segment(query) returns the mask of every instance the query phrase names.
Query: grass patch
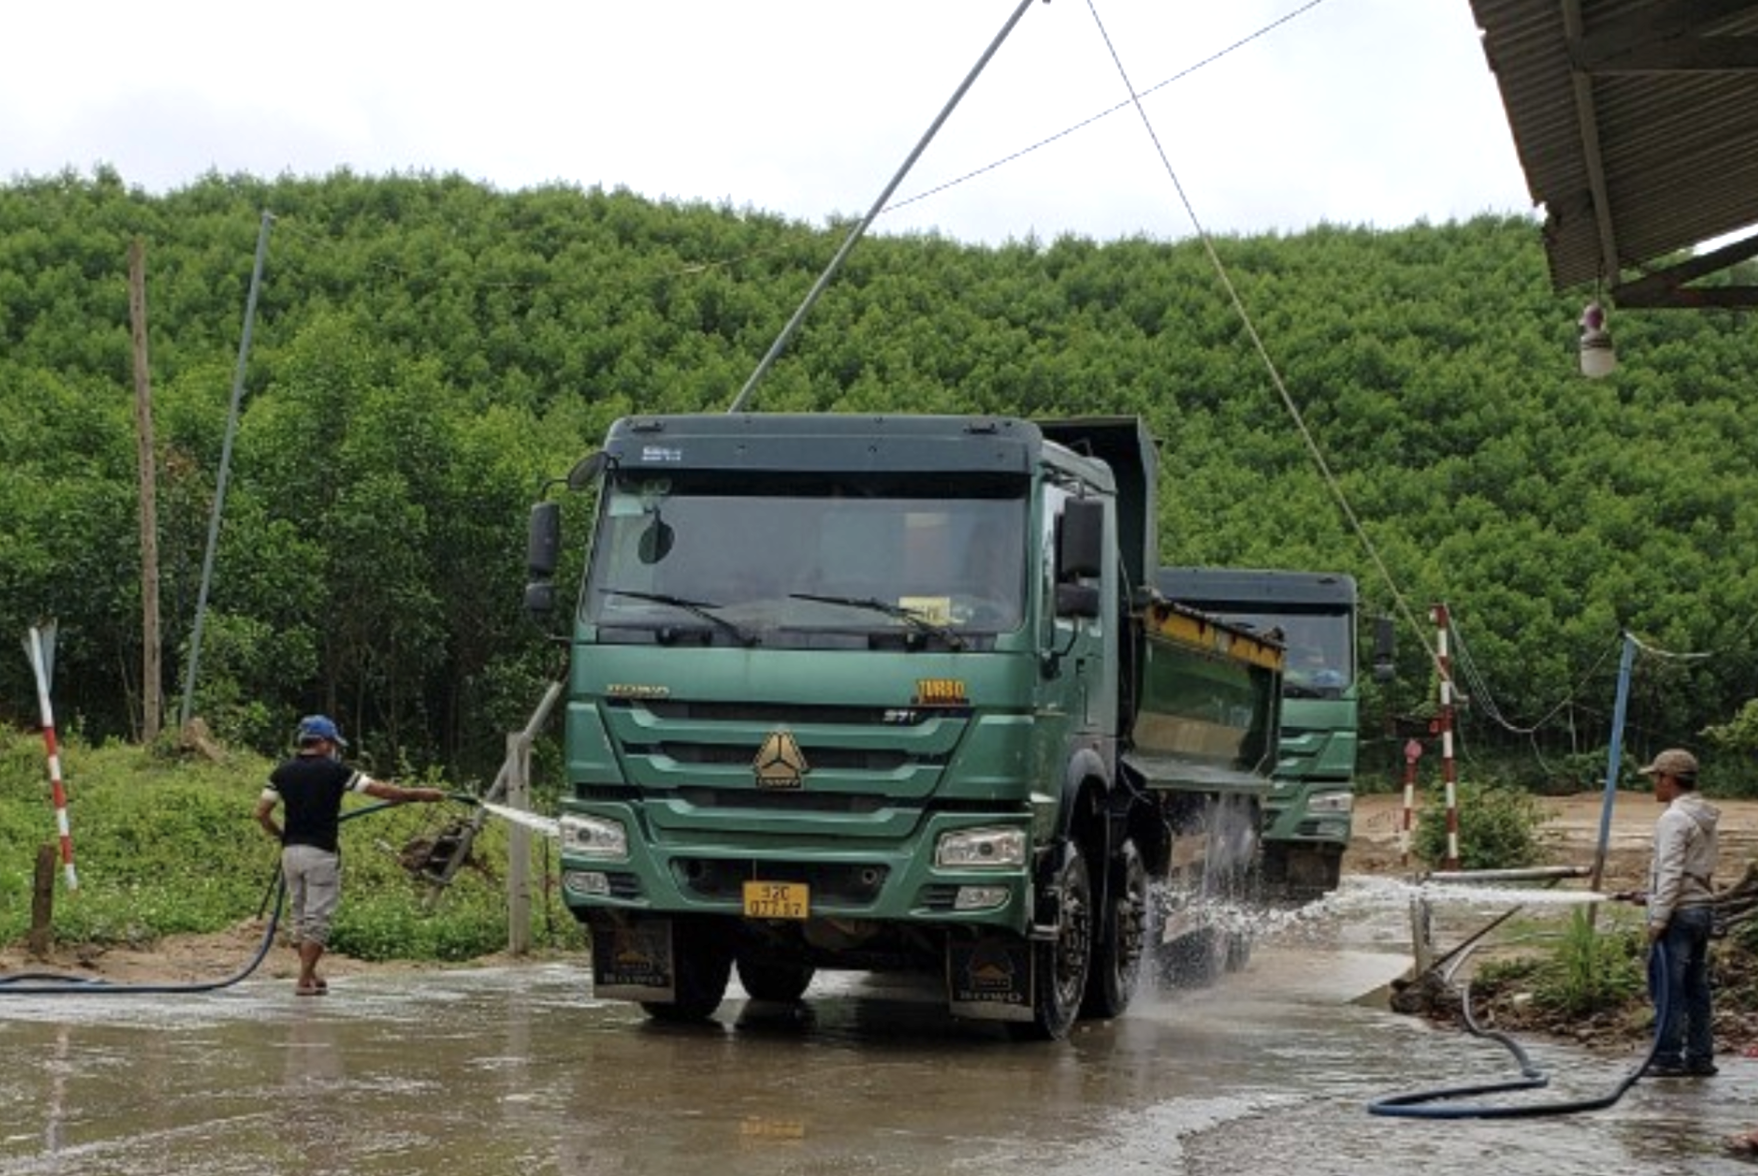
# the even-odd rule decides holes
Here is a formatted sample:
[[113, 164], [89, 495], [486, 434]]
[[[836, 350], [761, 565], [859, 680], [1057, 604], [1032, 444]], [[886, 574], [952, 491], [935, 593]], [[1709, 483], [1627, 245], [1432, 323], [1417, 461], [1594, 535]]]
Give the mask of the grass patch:
[[[222, 764], [131, 745], [62, 745], [61, 753], [79, 888], [69, 892], [58, 870], [51, 931], [58, 944], [121, 944], [144, 948], [170, 934], [218, 932], [255, 918], [276, 877], [279, 850], [254, 821], [253, 806], [274, 763], [248, 752], [231, 752]], [[394, 806], [342, 823], [343, 901], [333, 929], [332, 950], [368, 960], [464, 961], [504, 950], [508, 937], [505, 876], [508, 848], [505, 824], [491, 819], [476, 840], [472, 860], [429, 910], [427, 885], [407, 871], [398, 856], [406, 846], [469, 814], [459, 804]], [[22, 942], [29, 930], [33, 881], [39, 847], [58, 838], [41, 739], [0, 729], [0, 943]], [[533, 839], [533, 944], [572, 949], [585, 939], [554, 891], [554, 845], [540, 837]], [[374, 802], [362, 797], [347, 804], [351, 810]]]

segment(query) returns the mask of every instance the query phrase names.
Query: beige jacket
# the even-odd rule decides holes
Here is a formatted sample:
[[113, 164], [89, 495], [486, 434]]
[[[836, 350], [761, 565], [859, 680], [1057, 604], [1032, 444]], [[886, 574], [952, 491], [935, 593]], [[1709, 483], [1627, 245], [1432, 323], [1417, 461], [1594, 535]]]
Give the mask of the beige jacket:
[[1719, 811], [1693, 791], [1681, 793], [1668, 805], [1656, 823], [1647, 905], [1649, 923], [1665, 925], [1676, 908], [1709, 904], [1713, 896], [1712, 877], [1718, 858], [1717, 824]]

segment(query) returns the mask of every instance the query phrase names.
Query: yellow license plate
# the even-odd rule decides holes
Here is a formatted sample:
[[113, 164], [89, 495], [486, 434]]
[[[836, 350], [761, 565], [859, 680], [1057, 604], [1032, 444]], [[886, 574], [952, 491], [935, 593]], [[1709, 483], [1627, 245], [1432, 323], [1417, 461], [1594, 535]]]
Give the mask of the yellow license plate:
[[743, 905], [745, 915], [753, 918], [776, 919], [806, 919], [809, 913], [809, 885], [802, 883], [752, 880], [743, 882]]

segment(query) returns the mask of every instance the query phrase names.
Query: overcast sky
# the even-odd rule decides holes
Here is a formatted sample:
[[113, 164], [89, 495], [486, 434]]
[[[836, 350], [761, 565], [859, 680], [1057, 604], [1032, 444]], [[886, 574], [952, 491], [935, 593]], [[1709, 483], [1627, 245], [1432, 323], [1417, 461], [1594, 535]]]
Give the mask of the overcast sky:
[[[252, 6], [218, 0], [61, 0], [12, 6], [0, 46], [0, 176], [11, 179], [112, 165], [128, 184], [164, 193], [209, 172], [317, 176], [333, 171], [458, 173], [508, 191], [553, 182], [758, 209], [817, 224], [868, 210], [1018, 6], [1019, 0], [504, 0], [478, 5], [359, 0]], [[933, 229], [968, 242], [1056, 236], [1184, 238], [1202, 227], [1214, 233], [1295, 232], [1322, 222], [1386, 228], [1533, 210], [1467, 0], [1056, 0], [1032, 4], [896, 191], [875, 232]], [[1154, 136], [1129, 101], [1119, 62], [1142, 100]], [[1162, 148], [1197, 218], [1193, 223], [1160, 155]]]

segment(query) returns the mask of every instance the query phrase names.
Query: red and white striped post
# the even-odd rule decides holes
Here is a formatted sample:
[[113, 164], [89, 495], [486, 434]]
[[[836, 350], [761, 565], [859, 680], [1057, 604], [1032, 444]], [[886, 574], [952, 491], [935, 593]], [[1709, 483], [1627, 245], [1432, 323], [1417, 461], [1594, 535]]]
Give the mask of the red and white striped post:
[[1442, 603], [1433, 607], [1430, 615], [1437, 627], [1437, 663], [1439, 671], [1439, 713], [1437, 719], [1437, 731], [1441, 740], [1442, 768], [1445, 796], [1447, 841], [1445, 870], [1458, 870], [1460, 857], [1456, 769], [1453, 744], [1453, 692], [1449, 648], [1450, 619], [1446, 605]]
[[49, 660], [45, 653], [43, 633], [34, 625], [29, 631], [26, 646], [36, 680], [49, 771], [64, 873], [68, 890], [77, 890], [78, 884], [73, 857], [73, 852], [66, 800], [49, 691]]
[[1404, 746], [1405, 763], [1402, 822], [1399, 834], [1399, 845], [1402, 865], [1408, 866], [1412, 837], [1418, 762], [1423, 752], [1422, 744], [1412, 737]]

